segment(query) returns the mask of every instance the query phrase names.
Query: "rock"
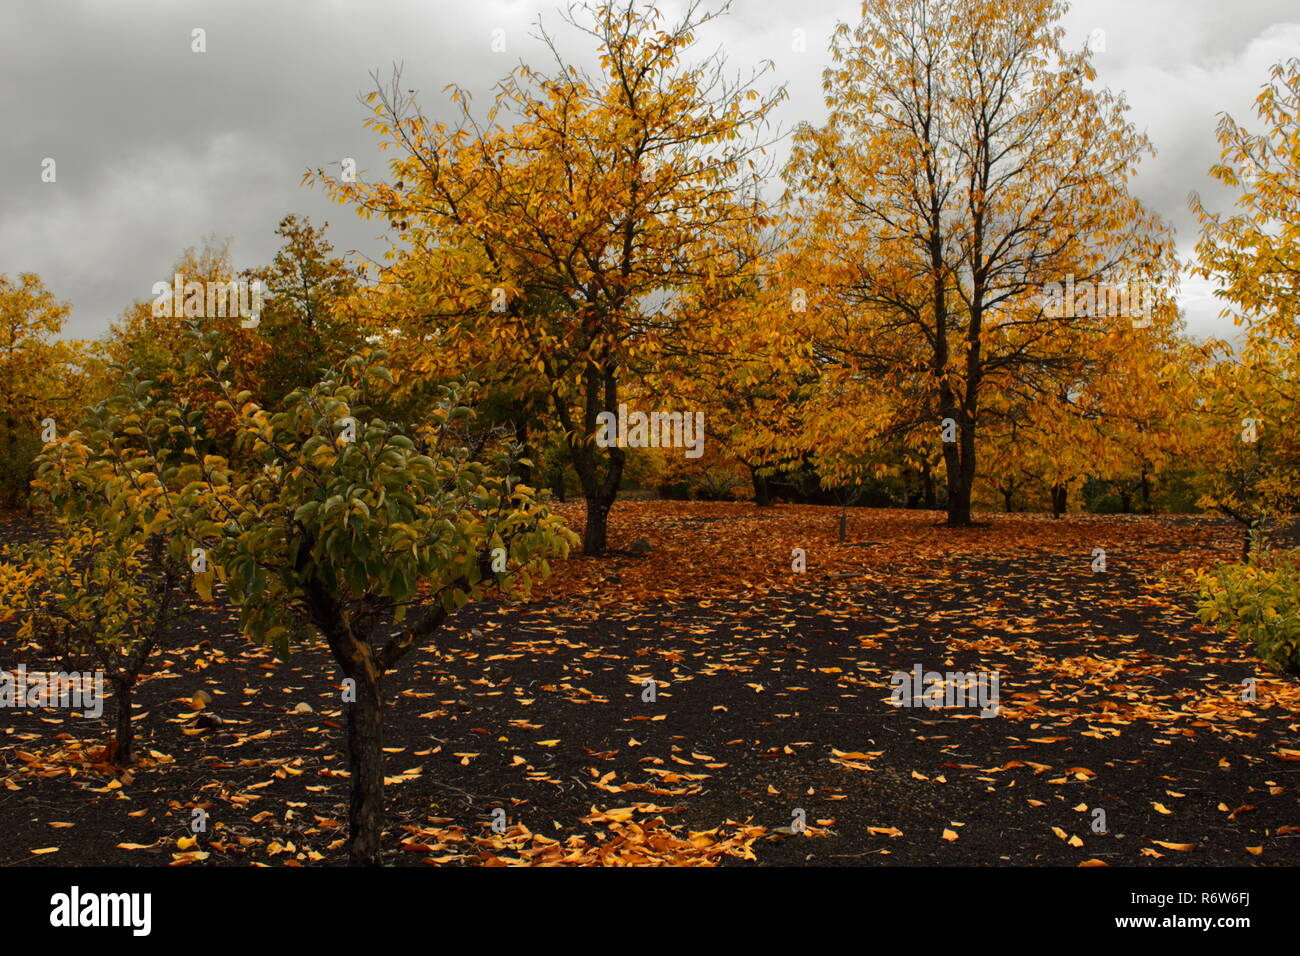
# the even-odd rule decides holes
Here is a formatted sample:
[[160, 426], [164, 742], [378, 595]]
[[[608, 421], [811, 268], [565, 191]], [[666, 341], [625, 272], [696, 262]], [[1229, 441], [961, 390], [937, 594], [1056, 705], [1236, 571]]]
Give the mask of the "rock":
[[193, 728], [206, 730], [215, 729], [223, 725], [224, 721], [219, 715], [212, 713], [201, 713], [193, 720], [192, 724]]
[[643, 556], [651, 552], [652, 548], [647, 539], [643, 538], [639, 538], [630, 544], [629, 551], [634, 555]]
[[313, 713], [313, 709], [310, 704], [304, 702], [300, 702], [293, 708], [292, 713], [299, 714], [306, 714]]

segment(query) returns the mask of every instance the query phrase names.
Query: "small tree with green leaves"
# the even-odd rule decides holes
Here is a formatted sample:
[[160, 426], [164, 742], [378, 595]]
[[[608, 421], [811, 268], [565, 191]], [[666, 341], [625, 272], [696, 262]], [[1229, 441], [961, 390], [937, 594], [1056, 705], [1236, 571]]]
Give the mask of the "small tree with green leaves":
[[[345, 681], [347, 741], [351, 779], [349, 860], [355, 865], [379, 865], [383, 819], [382, 679], [407, 653], [431, 637], [451, 613], [495, 586], [505, 593], [526, 592], [535, 573], [549, 573], [548, 557], [565, 555], [577, 538], [514, 477], [521, 462], [505, 444], [481, 462], [490, 436], [475, 434], [463, 390], [445, 386], [438, 404], [421, 423], [392, 419], [393, 379], [378, 352], [370, 358], [354, 357], [311, 389], [292, 391], [274, 413], [252, 402], [247, 392], [226, 398], [236, 415], [238, 468], [212, 456], [185, 468], [201, 517], [194, 525], [226, 582], [228, 596], [240, 609], [244, 633], [286, 653], [292, 640], [323, 635]], [[212, 380], [221, 381], [224, 363], [212, 358]]]

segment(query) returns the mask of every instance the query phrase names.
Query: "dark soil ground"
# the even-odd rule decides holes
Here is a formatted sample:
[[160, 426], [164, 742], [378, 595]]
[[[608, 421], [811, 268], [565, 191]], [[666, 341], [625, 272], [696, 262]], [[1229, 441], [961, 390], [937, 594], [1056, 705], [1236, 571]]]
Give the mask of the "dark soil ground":
[[[638, 574], [638, 557], [574, 563], [589, 587], [540, 593], [529, 604], [481, 603], [458, 612], [435, 646], [418, 650], [387, 678], [388, 860], [399, 865], [475, 863], [490, 843], [493, 809], [502, 807], [511, 826], [562, 841], [579, 834], [597, 843], [608, 834], [594, 812], [643, 804], [638, 819], [661, 815], [677, 834], [762, 826], [748, 858], [722, 857], [724, 864], [937, 865], [1295, 865], [1300, 862], [1300, 691], [1297, 680], [1268, 672], [1241, 641], [1198, 624], [1186, 586], [1153, 570], [1167, 559], [1186, 564], [1182, 540], [1211, 559], [1232, 553], [1231, 531], [1208, 519], [1129, 519], [1101, 574], [1075, 548], [915, 547], [888, 526], [861, 528], [830, 562], [739, 598], [724, 588], [604, 601], [595, 596]], [[301, 647], [287, 663], [240, 637], [232, 612], [211, 605], [185, 623], [136, 695], [135, 724], [142, 763], [123, 779], [94, 762], [109, 723], [53, 711], [0, 710], [0, 865], [341, 864], [348, 784], [339, 683], [323, 645]], [[922, 670], [997, 673], [1002, 711], [988, 719], [972, 708], [898, 708], [890, 703], [890, 676]], [[773, 534], [775, 553], [789, 550], [777, 527], [749, 511], [664, 510], [637, 504], [661, 559], [673, 520], [719, 528], [734, 516], [742, 539]], [[12, 623], [0, 624], [0, 668], [42, 664], [31, 648], [18, 646]], [[1077, 518], [1061, 526], [1114, 530], [1123, 519]], [[0, 525], [4, 542], [38, 533], [23, 520]], [[206, 809], [208, 828], [189, 846], [194, 807]], [[1247, 678], [1255, 678], [1255, 702], [1240, 700]], [[200, 689], [214, 698], [202, 711], [191, 700]], [[656, 700], [645, 701], [645, 678], [656, 681]], [[802, 810], [808, 832], [787, 832]]]

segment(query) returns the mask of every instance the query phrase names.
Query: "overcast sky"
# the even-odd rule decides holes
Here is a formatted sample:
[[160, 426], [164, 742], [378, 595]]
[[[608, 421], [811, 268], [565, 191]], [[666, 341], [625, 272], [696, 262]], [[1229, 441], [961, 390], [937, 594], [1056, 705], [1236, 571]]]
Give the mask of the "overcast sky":
[[[304, 170], [352, 157], [376, 179], [384, 167], [356, 96], [370, 88], [369, 72], [404, 62], [404, 86], [418, 90], [426, 114], [445, 115], [442, 89], [455, 81], [486, 105], [494, 82], [520, 60], [542, 65], [545, 51], [528, 34], [536, 17], [557, 28], [556, 0], [274, 0], [6, 0], [0, 7], [0, 273], [38, 272], [58, 297], [74, 305], [65, 335], [96, 337], [133, 301], [150, 298], [152, 283], [167, 279], [179, 253], [210, 235], [229, 240], [236, 267], [264, 264], [277, 249], [276, 224], [289, 211], [330, 222], [335, 247], [377, 257], [385, 248], [381, 224], [363, 221], [300, 181]], [[1096, 29], [1105, 30], [1105, 51], [1096, 58], [1100, 82], [1127, 95], [1133, 121], [1151, 137], [1160, 155], [1144, 163], [1135, 191], [1177, 229], [1180, 251], [1189, 254], [1197, 232], [1186, 198], [1195, 189], [1220, 209], [1226, 196], [1205, 174], [1219, 154], [1213, 131], [1222, 110], [1252, 125], [1252, 102], [1273, 63], [1300, 54], [1300, 9], [1293, 0], [1077, 0], [1065, 24], [1077, 44]], [[774, 83], [787, 83], [790, 95], [779, 116], [783, 127], [824, 116], [820, 87], [829, 36], [837, 21], [857, 19], [855, 0], [735, 0], [731, 16], [699, 39], [710, 50], [720, 42], [735, 68], [775, 60]], [[1192, 332], [1230, 334], [1204, 284], [1186, 279], [1182, 299]], [[206, 30], [206, 53], [191, 52], [192, 29]], [[56, 182], [41, 182], [42, 163], [48, 156], [56, 161]], [[494, 29], [504, 30], [506, 52], [491, 51]], [[805, 31], [807, 52], [793, 51], [795, 29]]]

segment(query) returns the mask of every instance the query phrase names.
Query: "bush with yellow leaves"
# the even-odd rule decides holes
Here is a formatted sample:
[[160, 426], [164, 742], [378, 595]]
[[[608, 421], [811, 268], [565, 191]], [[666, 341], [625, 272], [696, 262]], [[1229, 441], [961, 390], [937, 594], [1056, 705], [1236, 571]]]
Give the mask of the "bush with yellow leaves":
[[124, 767], [132, 762], [131, 697], [137, 681], [177, 617], [191, 607], [190, 589], [208, 590], [213, 572], [189, 547], [193, 511], [184, 494], [182, 467], [199, 459], [201, 418], [176, 402], [156, 383], [139, 380], [130, 369], [118, 366], [119, 386], [106, 400], [91, 410], [80, 427], [46, 445], [37, 459], [31, 500], [52, 510], [55, 521], [53, 540], [7, 550], [0, 565], [0, 610], [20, 619], [19, 637], [38, 641], [51, 656], [92, 662], [114, 688], [115, 732], [108, 759]]
[[107, 750], [110, 761], [128, 767], [132, 761], [131, 701], [133, 689], [152, 655], [162, 646], [168, 626], [185, 607], [178, 586], [184, 573], [162, 554], [160, 537], [114, 536], [89, 524], [60, 523], [53, 541], [7, 549], [0, 565], [0, 610], [19, 619], [19, 640], [37, 641], [49, 656], [102, 672], [113, 688], [114, 737]]

